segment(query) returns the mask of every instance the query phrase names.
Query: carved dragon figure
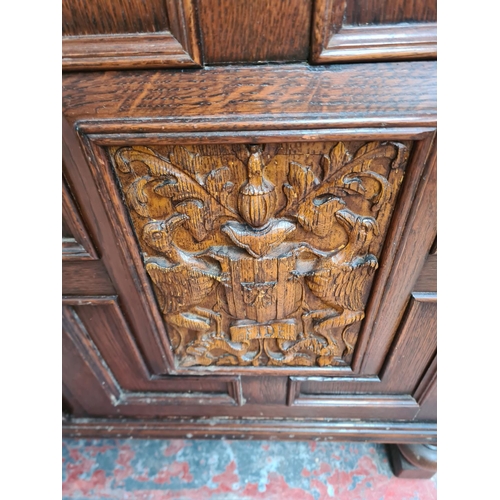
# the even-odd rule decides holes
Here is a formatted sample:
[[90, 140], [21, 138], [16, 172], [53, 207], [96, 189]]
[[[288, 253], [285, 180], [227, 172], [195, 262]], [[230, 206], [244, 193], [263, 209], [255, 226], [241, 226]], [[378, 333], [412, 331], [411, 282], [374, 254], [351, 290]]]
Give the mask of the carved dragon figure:
[[162, 253], [167, 258], [157, 257], [146, 257], [146, 270], [154, 283], [162, 312], [168, 320], [177, 326], [200, 331], [207, 331], [211, 329], [210, 319], [215, 320], [217, 333], [221, 332], [221, 319], [219, 314], [207, 309], [203, 309], [195, 306], [213, 292], [221, 279], [221, 272], [217, 263], [210, 263], [200, 257], [196, 258], [178, 248], [173, 242], [172, 235], [176, 228], [187, 220], [188, 216], [181, 214], [174, 214], [166, 220], [149, 222], [144, 226], [143, 233], [144, 241], [152, 248]]
[[316, 320], [315, 331], [323, 335], [333, 328], [349, 325], [364, 318], [364, 311], [363, 294], [365, 290], [365, 283], [377, 268], [378, 264], [376, 257], [368, 252], [368, 247], [374, 235], [378, 235], [378, 226], [375, 218], [358, 215], [346, 208], [335, 212], [335, 217], [346, 230], [348, 237], [348, 242], [339, 252], [328, 258], [320, 260], [312, 273], [304, 278], [311, 292], [331, 307], [335, 311], [324, 310], [310, 313], [310, 318]]

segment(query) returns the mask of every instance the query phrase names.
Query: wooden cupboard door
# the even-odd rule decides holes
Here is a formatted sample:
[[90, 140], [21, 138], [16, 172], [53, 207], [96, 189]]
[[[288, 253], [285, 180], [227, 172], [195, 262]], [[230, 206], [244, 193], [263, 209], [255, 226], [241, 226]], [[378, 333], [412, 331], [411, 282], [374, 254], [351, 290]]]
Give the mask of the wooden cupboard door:
[[[425, 391], [420, 384], [435, 356], [435, 335], [432, 328], [413, 335], [420, 317], [432, 321], [433, 309], [414, 288], [435, 237], [435, 141], [433, 63], [414, 63], [412, 71], [389, 64], [382, 66], [389, 79], [381, 86], [375, 66], [308, 69], [302, 66], [255, 68], [217, 68], [185, 74], [165, 71], [153, 72], [74, 74], [65, 76], [65, 159], [67, 177], [96, 247], [109, 289], [93, 281], [81, 293], [74, 287], [63, 299], [64, 337], [68, 361], [65, 383], [66, 398], [81, 415], [165, 416], [190, 415], [415, 419], [422, 408], [416, 393]], [[346, 84], [356, 80], [359, 101], [345, 109], [340, 95]], [[315, 89], [309, 101], [286, 97], [309, 93]], [[72, 379], [73, 365], [81, 368], [81, 381]], [[68, 274], [76, 277], [84, 262], [80, 262]], [[91, 401], [93, 391], [103, 396]], [[117, 92], [125, 97], [118, 103]]]

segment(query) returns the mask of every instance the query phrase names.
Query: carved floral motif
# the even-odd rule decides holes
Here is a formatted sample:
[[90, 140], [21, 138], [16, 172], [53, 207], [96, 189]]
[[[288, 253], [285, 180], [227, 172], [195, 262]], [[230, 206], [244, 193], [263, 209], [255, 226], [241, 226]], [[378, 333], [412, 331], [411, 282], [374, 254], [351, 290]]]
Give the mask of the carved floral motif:
[[216, 146], [133, 147], [111, 148], [110, 152], [144, 257], [145, 267], [151, 279], [180, 365], [329, 366], [349, 363], [364, 314], [367, 297], [408, 156], [410, 144], [389, 142], [339, 143], [284, 144]]

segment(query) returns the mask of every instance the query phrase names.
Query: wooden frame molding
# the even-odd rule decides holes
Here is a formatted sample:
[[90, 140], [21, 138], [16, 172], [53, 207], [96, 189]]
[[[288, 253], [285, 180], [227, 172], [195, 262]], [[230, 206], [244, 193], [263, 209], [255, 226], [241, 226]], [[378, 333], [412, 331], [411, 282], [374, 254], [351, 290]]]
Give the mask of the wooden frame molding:
[[312, 35], [311, 62], [319, 64], [334, 62], [352, 62], [392, 60], [429, 59], [437, 57], [437, 23], [406, 23], [360, 26], [342, 26], [346, 2], [337, 0], [316, 0]]
[[[112, 406], [117, 407], [124, 406], [157, 406], [180, 405], [192, 406], [205, 405], [217, 405], [242, 406], [245, 402], [242, 392], [240, 376], [229, 376], [217, 377], [217, 381], [227, 383], [227, 393], [216, 393], [194, 392], [185, 393], [158, 391], [144, 392], [126, 390], [122, 387], [89, 334], [85, 326], [74, 309], [74, 306], [96, 306], [109, 305], [117, 307], [117, 296], [98, 296], [94, 297], [63, 297], [63, 330], [77, 348], [85, 363], [90, 369], [104, 391]], [[152, 379], [161, 380], [159, 376], [148, 376]], [[188, 380], [194, 377], [184, 377], [184, 380]]]
[[62, 211], [63, 217], [70, 230], [73, 237], [62, 237], [62, 261], [68, 261], [97, 260], [98, 256], [91, 241], [90, 237], [84, 225], [77, 207], [66, 182], [63, 176], [62, 189]]
[[[329, 378], [314, 377], [316, 378], [294, 377], [289, 377], [287, 401], [288, 406], [323, 407], [328, 407], [334, 409], [348, 408], [357, 407], [368, 418], [379, 418], [383, 415], [391, 416], [397, 414], [398, 418], [411, 420], [418, 414], [420, 407], [416, 400], [412, 397], [408, 395], [378, 394], [307, 394], [301, 393], [301, 386], [302, 382], [312, 381], [319, 382], [324, 381], [328, 382]], [[381, 381], [376, 377], [372, 377], [373, 382]]]
[[62, 49], [62, 59], [63, 71], [121, 69], [149, 68], [188, 67], [200, 67], [202, 63], [201, 41], [200, 40], [194, 0], [166, 0], [167, 15], [169, 20], [169, 30], [155, 33], [120, 34], [68, 36], [63, 36]]
[[243, 419], [221, 418], [199, 419], [165, 418], [160, 420], [130, 419], [91, 419], [67, 417], [63, 419], [63, 436], [78, 438], [102, 437], [171, 438], [202, 438], [215, 439], [223, 437], [230, 439], [320, 440], [343, 441], [366, 441], [384, 443], [425, 443], [432, 444], [436, 442], [437, 427], [435, 423], [426, 423], [391, 421], [345, 420], [325, 419], [308, 421], [292, 419], [261, 419], [255, 418]]

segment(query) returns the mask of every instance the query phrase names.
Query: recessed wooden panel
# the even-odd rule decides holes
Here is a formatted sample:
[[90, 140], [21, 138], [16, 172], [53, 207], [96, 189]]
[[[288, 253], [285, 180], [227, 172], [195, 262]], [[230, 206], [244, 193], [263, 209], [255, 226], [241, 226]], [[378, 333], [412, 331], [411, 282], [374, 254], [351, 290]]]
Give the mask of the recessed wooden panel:
[[204, 47], [204, 58], [207, 63], [286, 61], [297, 61], [306, 60], [308, 56], [312, 5], [312, 0], [289, 0], [285, 1], [267, 0], [247, 0], [243, 1], [225, 0], [200, 0], [198, 4]]
[[[149, 406], [154, 413], [154, 407], [177, 405], [195, 406], [200, 405], [239, 405], [243, 403], [239, 377], [171, 377], [151, 376], [132, 337], [115, 297], [92, 297], [70, 298], [63, 298], [63, 333], [72, 340], [71, 353], [75, 348], [93, 376], [82, 374], [81, 380], [65, 379], [65, 386], [69, 395], [74, 389], [78, 392], [76, 399], [85, 408], [95, 408], [87, 405], [88, 397], [78, 391], [96, 379], [109, 399], [109, 403], [120, 411], [119, 407], [124, 405], [132, 409], [136, 407], [140, 415], [140, 407]], [[65, 374], [73, 371], [67, 366]], [[101, 402], [102, 409], [108, 407]], [[92, 409], [95, 415], [100, 412]]]
[[314, 20], [314, 28], [312, 32], [312, 61], [317, 63], [336, 62], [347, 62], [385, 60], [404, 60], [424, 58], [435, 58], [437, 54], [436, 0], [424, 0], [417, 2], [409, 2], [402, 0], [371, 0], [360, 2], [353, 0], [319, 0], [315, 3]]
[[94, 260], [98, 258], [97, 254], [94, 248], [87, 230], [84, 225], [80, 214], [66, 182], [63, 177], [62, 188], [62, 257], [63, 261], [77, 261]]
[[402, 391], [406, 393], [413, 393], [421, 377], [422, 367], [426, 367], [432, 359], [437, 349], [437, 297], [435, 293], [426, 294], [414, 292], [404, 316], [397, 336], [382, 371], [381, 379], [389, 382], [397, 380], [404, 381]]
[[332, 390], [332, 385], [328, 378], [322, 379], [318, 377], [310, 378], [290, 377], [287, 402], [289, 406], [302, 406], [311, 408], [311, 415], [315, 412], [314, 407], [330, 408], [332, 417], [338, 416], [343, 417], [347, 411], [353, 414], [353, 409], [357, 409], [356, 414], [361, 418], [378, 418], [411, 419], [416, 416], [419, 410], [419, 406], [415, 399], [409, 395], [371, 394], [354, 395], [350, 394], [339, 394]]
[[74, 262], [62, 262], [62, 295], [90, 296], [109, 295], [114, 295], [116, 291], [103, 263], [100, 259], [96, 261]]
[[151, 280], [180, 366], [210, 365], [269, 366], [329, 366], [349, 364], [354, 349], [368, 294], [411, 147], [411, 142], [384, 142], [290, 143], [262, 145], [142, 147], [110, 148], [109, 152], [143, 253], [145, 268]]
[[154, 32], [168, 30], [168, 23], [165, 0], [149, 0], [145, 2], [141, 0], [63, 0], [62, 5], [62, 35], [83, 35]]
[[420, 410], [417, 416], [418, 420], [437, 421], [437, 355], [431, 363], [415, 392], [415, 396], [420, 406]]
[[413, 291], [418, 292], [437, 292], [437, 254], [430, 253], [424, 265], [417, 281], [414, 286]]
[[192, 0], [153, 0], [146, 2], [138, 0], [91, 0], [87, 2], [80, 0], [63, 0], [63, 69], [67, 70], [154, 67], [198, 66], [201, 62], [201, 48], [198, 31], [195, 7]]
[[436, 0], [420, 0], [416, 1], [400, 0], [365, 0], [361, 1], [351, 0], [346, 0], [346, 4], [344, 22], [345, 25], [386, 24], [428, 22], [437, 22], [437, 4]]

